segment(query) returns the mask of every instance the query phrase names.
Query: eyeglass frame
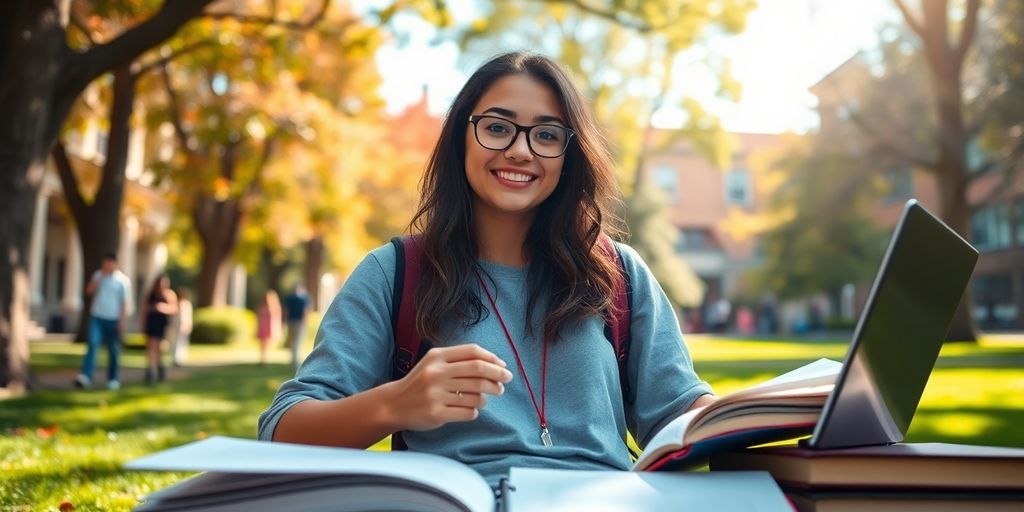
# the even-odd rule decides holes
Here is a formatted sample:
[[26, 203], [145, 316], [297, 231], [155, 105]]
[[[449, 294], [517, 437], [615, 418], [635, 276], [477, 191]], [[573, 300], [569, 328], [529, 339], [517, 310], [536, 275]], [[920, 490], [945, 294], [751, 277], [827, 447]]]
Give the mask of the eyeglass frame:
[[[528, 148], [532, 154], [540, 158], [557, 158], [563, 156], [567, 151], [571, 141], [576, 132], [567, 127], [551, 123], [544, 123], [528, 126], [520, 125], [503, 117], [492, 115], [485, 114], [481, 115], [469, 115], [468, 122], [474, 125], [474, 137], [480, 146], [486, 149], [494, 151], [504, 151], [509, 149], [518, 139], [519, 133], [525, 133]], [[504, 148], [491, 148], [485, 145], [480, 141], [478, 133], [478, 121], [485, 118], [494, 118], [508, 123], [514, 126], [516, 130], [509, 142]], [[567, 135], [564, 147], [559, 154], [551, 156], [542, 155], [533, 150], [530, 134], [533, 129], [542, 126], [556, 127], [566, 131]]]

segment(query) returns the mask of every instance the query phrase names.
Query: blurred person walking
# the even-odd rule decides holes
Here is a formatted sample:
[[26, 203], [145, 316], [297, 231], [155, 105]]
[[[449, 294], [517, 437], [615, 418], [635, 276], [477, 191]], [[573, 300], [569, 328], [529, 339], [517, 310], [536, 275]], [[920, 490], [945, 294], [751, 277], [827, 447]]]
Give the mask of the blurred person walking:
[[291, 363], [293, 370], [298, 368], [300, 353], [305, 337], [305, 319], [309, 304], [309, 297], [303, 284], [299, 283], [294, 288], [293, 292], [286, 296], [284, 301], [285, 317], [287, 328], [287, 345], [291, 352]]
[[178, 313], [178, 305], [177, 296], [170, 287], [170, 279], [164, 274], [160, 274], [155, 280], [145, 300], [142, 317], [144, 321], [144, 330], [146, 337], [146, 345], [147, 367], [145, 375], [145, 383], [150, 384], [158, 381], [164, 381], [166, 377], [166, 369], [163, 363], [162, 346], [171, 317]]
[[190, 295], [188, 289], [181, 287], [178, 291], [178, 312], [172, 336], [172, 341], [170, 350], [171, 354], [172, 366], [179, 367], [183, 365], [187, 359], [187, 355], [189, 344], [189, 339], [193, 325], [192, 317], [193, 313], [193, 306], [190, 300]]
[[108, 360], [107, 385], [108, 389], [119, 389], [120, 385], [119, 379], [120, 349], [126, 326], [126, 319], [132, 307], [131, 297], [132, 291], [130, 278], [118, 269], [117, 259], [115, 253], [107, 253], [102, 260], [101, 268], [94, 272], [86, 288], [86, 294], [92, 298], [88, 328], [88, 348], [83, 360], [80, 374], [75, 378], [75, 386], [86, 389], [91, 388], [96, 362], [96, 353], [101, 343], [107, 344]]
[[280, 339], [281, 323], [281, 304], [278, 294], [273, 290], [268, 290], [265, 294], [257, 311], [257, 334], [260, 344], [260, 364], [266, 364], [270, 346], [274, 340]]

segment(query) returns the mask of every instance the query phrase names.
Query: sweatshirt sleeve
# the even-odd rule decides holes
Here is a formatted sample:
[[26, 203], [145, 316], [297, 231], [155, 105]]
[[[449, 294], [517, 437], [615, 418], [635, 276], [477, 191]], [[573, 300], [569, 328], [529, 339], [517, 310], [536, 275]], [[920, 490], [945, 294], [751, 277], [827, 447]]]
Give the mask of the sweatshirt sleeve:
[[389, 381], [394, 348], [391, 321], [391, 302], [396, 252], [390, 243], [368, 254], [353, 271], [324, 315], [316, 335], [313, 350], [300, 367], [294, 377], [281, 385], [268, 409], [261, 414], [258, 421], [258, 432], [260, 440], [272, 440], [277, 424], [289, 408], [304, 400], [330, 401], [350, 396]]
[[639, 255], [630, 247], [619, 244], [624, 266], [630, 277], [632, 290], [631, 339], [627, 368], [632, 403], [625, 403], [628, 427], [642, 448], [652, 437], [662, 426], [684, 413], [700, 395], [712, 393], [711, 387], [696, 374], [673, 307], [663, 290]]

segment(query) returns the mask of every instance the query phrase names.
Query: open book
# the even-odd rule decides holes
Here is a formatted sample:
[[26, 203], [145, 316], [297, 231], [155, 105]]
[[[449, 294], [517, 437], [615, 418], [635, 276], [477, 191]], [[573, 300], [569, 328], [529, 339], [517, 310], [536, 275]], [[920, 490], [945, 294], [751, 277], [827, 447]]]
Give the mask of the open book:
[[819, 360], [755, 386], [724, 396], [707, 406], [689, 411], [666, 425], [651, 438], [634, 467], [635, 471], [679, 470], [700, 466], [706, 463], [711, 453], [800, 437], [811, 433], [834, 384], [842, 364], [828, 359]]
[[214, 437], [138, 459], [125, 466], [129, 469], [181, 471], [198, 469], [209, 471], [150, 495], [136, 511], [148, 511], [253, 512], [290, 510], [312, 512], [421, 511], [426, 512], [613, 511], [712, 510], [792, 511], [788, 502], [768, 472], [678, 473], [643, 473], [620, 471], [579, 471], [527, 468], [513, 468], [497, 494], [480, 475], [466, 465], [440, 456], [408, 452], [380, 452]]
[[[722, 397], [711, 405], [690, 411], [669, 423], [653, 437], [632, 471], [573, 471], [513, 467], [499, 497], [502, 512], [522, 510], [630, 510], [649, 511], [673, 509], [792, 510], [776, 484], [766, 472], [676, 473], [663, 471], [703, 465], [710, 453], [803, 436], [811, 432], [841, 366], [838, 362], [822, 359], [756, 386]], [[464, 464], [435, 455], [409, 452], [378, 452], [215, 437], [144, 457], [126, 465], [126, 469], [208, 472], [151, 495], [138, 510], [260, 511], [265, 510], [401, 510], [490, 512], [495, 509], [495, 494], [481, 476]]]

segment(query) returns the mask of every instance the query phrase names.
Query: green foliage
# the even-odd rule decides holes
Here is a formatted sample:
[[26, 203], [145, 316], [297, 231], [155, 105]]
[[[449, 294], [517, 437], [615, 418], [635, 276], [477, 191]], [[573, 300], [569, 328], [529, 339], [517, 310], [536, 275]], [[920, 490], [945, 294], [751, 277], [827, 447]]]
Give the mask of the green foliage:
[[982, 134], [982, 147], [988, 152], [1002, 158], [1011, 158], [1009, 168], [1014, 169], [1013, 162], [1020, 160], [1021, 154], [1012, 155], [1013, 146], [1021, 147], [1021, 135], [1024, 131], [1024, 34], [1024, 3], [1014, 0], [995, 0], [991, 5], [990, 24], [979, 35], [979, 45], [982, 51], [981, 59], [986, 71], [986, 78], [991, 90], [999, 92], [991, 99], [991, 105], [985, 112], [988, 118]]
[[234, 344], [248, 342], [254, 340], [256, 321], [255, 314], [247, 309], [231, 307], [210, 307], [197, 309], [194, 314], [193, 329], [190, 338], [191, 342], [197, 344]]
[[627, 204], [626, 222], [630, 227], [631, 238], [629, 242], [637, 251], [654, 274], [671, 301], [678, 307], [695, 307], [700, 305], [704, 295], [704, 284], [691, 268], [680, 260], [675, 251], [679, 231], [671, 225], [663, 213], [665, 204], [664, 193], [658, 188], [649, 184], [644, 184], [637, 190], [634, 199]]
[[758, 287], [774, 291], [783, 298], [799, 297], [822, 292], [835, 292], [845, 284], [868, 281], [876, 271], [888, 236], [868, 214], [879, 192], [879, 185], [869, 177], [870, 164], [854, 156], [820, 150], [809, 155], [792, 155], [782, 165], [790, 169], [789, 181], [779, 189], [773, 197], [771, 206], [784, 220], [761, 237], [763, 264], [752, 276]]

